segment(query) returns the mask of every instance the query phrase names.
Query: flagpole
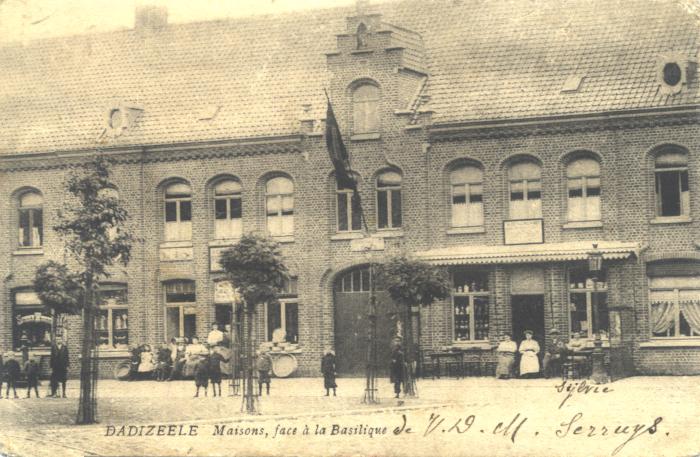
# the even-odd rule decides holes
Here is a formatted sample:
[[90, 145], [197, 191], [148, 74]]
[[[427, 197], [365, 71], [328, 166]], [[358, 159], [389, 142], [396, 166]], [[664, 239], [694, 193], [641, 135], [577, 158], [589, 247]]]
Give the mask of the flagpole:
[[[353, 192], [351, 210], [355, 211], [355, 204], [359, 210], [361, 223], [364, 227], [365, 237], [371, 240], [371, 236], [365, 214], [363, 210], [356, 180], [352, 175], [348, 153], [343, 142], [338, 124], [332, 109], [332, 105], [327, 91], [324, 87], [324, 93], [328, 103], [325, 129], [326, 143], [330, 157], [335, 169], [335, 177], [339, 188], [345, 188], [350, 187]], [[369, 242], [365, 248], [368, 255], [368, 265], [370, 280], [370, 292], [367, 315], [370, 325], [368, 339], [366, 374], [366, 387], [362, 402], [369, 404], [379, 403], [376, 384], [377, 358], [377, 347], [376, 334], [377, 330], [376, 313], [375, 268], [372, 253], [372, 247]]]

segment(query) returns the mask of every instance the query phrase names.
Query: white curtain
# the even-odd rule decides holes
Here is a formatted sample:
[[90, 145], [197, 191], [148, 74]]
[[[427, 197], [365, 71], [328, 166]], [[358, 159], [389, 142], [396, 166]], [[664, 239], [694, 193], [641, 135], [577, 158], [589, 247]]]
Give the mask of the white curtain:
[[683, 315], [694, 333], [700, 334], [700, 301], [696, 300], [685, 300], [680, 302], [680, 308]]
[[665, 333], [674, 325], [675, 309], [675, 303], [672, 301], [657, 301], [652, 303], [651, 308], [651, 319], [652, 333], [656, 334]]

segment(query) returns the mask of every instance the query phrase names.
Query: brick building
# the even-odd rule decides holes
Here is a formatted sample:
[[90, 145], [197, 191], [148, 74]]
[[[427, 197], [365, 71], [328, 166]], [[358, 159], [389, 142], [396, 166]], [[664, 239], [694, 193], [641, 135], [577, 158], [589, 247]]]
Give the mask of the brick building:
[[[451, 269], [453, 296], [415, 315], [423, 353], [446, 346], [464, 347], [475, 360], [490, 361], [499, 335], [531, 328], [542, 345], [553, 327], [568, 335], [578, 331], [592, 344], [596, 300], [610, 366], [620, 376], [636, 373], [683, 374], [700, 373], [700, 259], [698, 231], [700, 168], [698, 129], [698, 17], [689, 2], [626, 0], [615, 3], [568, 1], [482, 3], [474, 0], [407, 1], [264, 17], [173, 25], [162, 8], [140, 8], [133, 30], [40, 40], [1, 47], [0, 122], [0, 229], [6, 242], [0, 244], [0, 349], [31, 345], [31, 351], [46, 355], [46, 317], [31, 287], [35, 266], [49, 259], [63, 260], [63, 249], [51, 227], [65, 197], [63, 183], [71, 167], [97, 151], [114, 159], [118, 195], [131, 215], [130, 230], [144, 241], [135, 247], [132, 262], [102, 285], [105, 304], [98, 319], [100, 357], [105, 367], [125, 358], [128, 344], [159, 343], [173, 336], [206, 336], [212, 322], [230, 322], [232, 292], [217, 265], [217, 254], [246, 231], [267, 232], [280, 242], [293, 278], [279, 303], [260, 307], [255, 321], [255, 341], [268, 341], [276, 328], [284, 328], [303, 375], [317, 374], [323, 348], [335, 347], [343, 373], [363, 373], [369, 287], [368, 263], [403, 252]], [[361, 222], [346, 190], [336, 188], [323, 136], [326, 104], [323, 88], [328, 90], [357, 176], [374, 248], [365, 251]], [[380, 290], [379, 337], [380, 359], [385, 361], [396, 324], [395, 308]], [[585, 261], [595, 244], [604, 255], [604, 275], [593, 285]], [[64, 326], [76, 371], [80, 332], [77, 317], [68, 317]]]

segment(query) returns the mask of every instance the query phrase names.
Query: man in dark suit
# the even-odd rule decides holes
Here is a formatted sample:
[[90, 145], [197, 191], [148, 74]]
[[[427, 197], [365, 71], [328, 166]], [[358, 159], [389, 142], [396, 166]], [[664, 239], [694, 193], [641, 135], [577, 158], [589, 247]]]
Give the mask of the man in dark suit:
[[62, 395], [64, 399], [66, 396], [66, 387], [69, 358], [68, 349], [61, 339], [56, 344], [52, 345], [50, 364], [52, 370], [51, 379], [51, 396], [56, 398], [59, 381], [62, 386]]

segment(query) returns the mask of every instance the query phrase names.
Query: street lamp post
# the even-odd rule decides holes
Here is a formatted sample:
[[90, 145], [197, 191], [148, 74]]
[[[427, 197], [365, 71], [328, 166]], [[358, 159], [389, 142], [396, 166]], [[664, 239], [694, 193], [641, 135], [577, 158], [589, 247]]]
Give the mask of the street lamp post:
[[594, 243], [593, 248], [588, 254], [588, 260], [589, 272], [593, 282], [592, 301], [592, 305], [594, 316], [595, 331], [594, 344], [594, 348], [592, 356], [592, 378], [595, 383], [600, 384], [607, 383], [609, 379], [604, 366], [604, 354], [602, 350], [602, 342], [600, 328], [600, 313], [598, 308], [597, 285], [602, 268], [603, 258], [602, 252], [597, 249], [598, 245]]

